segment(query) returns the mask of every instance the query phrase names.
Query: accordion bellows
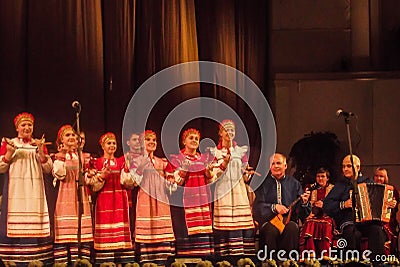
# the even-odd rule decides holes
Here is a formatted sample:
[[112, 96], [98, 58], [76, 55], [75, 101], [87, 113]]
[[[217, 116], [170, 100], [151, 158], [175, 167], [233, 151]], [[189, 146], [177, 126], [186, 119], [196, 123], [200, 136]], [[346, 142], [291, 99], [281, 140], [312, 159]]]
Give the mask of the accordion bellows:
[[356, 214], [356, 222], [379, 221], [386, 222], [390, 221], [391, 210], [388, 206], [388, 202], [392, 200], [394, 196], [393, 190], [394, 190], [393, 186], [384, 184], [372, 183], [359, 183], [358, 186], [358, 194], [356, 198], [358, 205], [358, 211]]

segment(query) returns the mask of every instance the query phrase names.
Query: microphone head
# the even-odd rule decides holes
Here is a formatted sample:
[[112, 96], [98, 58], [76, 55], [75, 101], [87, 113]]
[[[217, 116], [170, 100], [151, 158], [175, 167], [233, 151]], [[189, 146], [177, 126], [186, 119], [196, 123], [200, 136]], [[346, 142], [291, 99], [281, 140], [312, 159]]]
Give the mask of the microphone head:
[[78, 101], [74, 101], [73, 103], [72, 101], [72, 106], [73, 108], [77, 108], [80, 107], [80, 103]]
[[336, 112], [336, 116], [339, 117], [343, 112], [343, 110], [342, 109], [338, 109]]

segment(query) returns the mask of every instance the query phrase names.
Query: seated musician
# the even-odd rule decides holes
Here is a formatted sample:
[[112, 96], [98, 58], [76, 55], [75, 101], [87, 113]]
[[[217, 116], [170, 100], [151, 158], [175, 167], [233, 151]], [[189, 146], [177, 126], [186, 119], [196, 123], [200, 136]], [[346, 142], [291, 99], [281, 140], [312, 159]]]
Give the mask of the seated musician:
[[[385, 250], [386, 254], [393, 255], [397, 255], [397, 244], [398, 232], [397, 228], [398, 224], [396, 217], [398, 211], [398, 207], [397, 203], [399, 200], [399, 194], [397, 190], [398, 189], [394, 189], [394, 197], [396, 201], [389, 204], [389, 207], [392, 208], [391, 213], [390, 221], [388, 223], [384, 223], [384, 229], [387, 236], [388, 240], [385, 245]], [[381, 167], [377, 167], [374, 172], [374, 182], [382, 184], [389, 184], [389, 179], [387, 169]]]
[[[304, 223], [302, 229], [300, 236], [300, 250], [301, 252], [305, 250], [312, 251], [316, 253], [315, 257], [328, 256], [327, 253], [331, 247], [333, 235], [333, 220], [323, 212], [323, 201], [328, 193], [329, 193], [334, 186], [329, 183], [330, 176], [330, 172], [326, 169], [322, 167], [317, 170], [316, 177], [316, 182], [319, 186], [318, 190], [311, 191], [311, 196], [310, 201], [312, 208], [311, 214], [307, 218]], [[325, 249], [325, 255], [321, 254]]]
[[[259, 188], [255, 191], [256, 196], [253, 208], [253, 213], [256, 221], [258, 221], [260, 228], [260, 249], [267, 247], [269, 258], [269, 252], [273, 250], [284, 250], [288, 252], [292, 250], [298, 250], [299, 232], [299, 228], [297, 223], [298, 219], [304, 219], [311, 213], [311, 206], [308, 200], [310, 195], [309, 191], [303, 192], [300, 182], [293, 177], [285, 174], [287, 167], [286, 158], [283, 154], [276, 153], [270, 157], [270, 173], [263, 182]], [[297, 200], [295, 205], [289, 208], [289, 205]], [[283, 222], [279, 219], [283, 217]], [[272, 258], [277, 256], [275, 253]]]
[[371, 183], [371, 180], [361, 175], [360, 170], [360, 159], [355, 155], [352, 156], [352, 162], [349, 154], [342, 160], [343, 179], [336, 182], [334, 187], [327, 196], [324, 201], [324, 212], [334, 219], [342, 238], [346, 239], [347, 245], [342, 249], [347, 250], [361, 250], [360, 245], [361, 237], [368, 237], [368, 248], [372, 253], [368, 257], [372, 260], [376, 259], [376, 255], [384, 255], [384, 244], [386, 240], [386, 236], [381, 222], [377, 221], [372, 221], [360, 223], [355, 222], [355, 210], [352, 208], [356, 207], [355, 195], [350, 191], [354, 189], [353, 185], [364, 183]]

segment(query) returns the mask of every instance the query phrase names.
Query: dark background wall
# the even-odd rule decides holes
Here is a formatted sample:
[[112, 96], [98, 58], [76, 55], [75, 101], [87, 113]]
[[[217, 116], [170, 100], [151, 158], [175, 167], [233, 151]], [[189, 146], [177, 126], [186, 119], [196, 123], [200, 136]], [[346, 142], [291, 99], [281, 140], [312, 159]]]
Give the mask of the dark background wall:
[[[29, 111], [36, 116], [35, 134], [40, 137], [44, 132], [49, 140], [55, 140], [57, 131], [62, 124], [74, 122], [75, 114], [70, 104], [76, 99], [82, 103], [81, 126], [87, 133], [87, 151], [99, 152], [98, 137], [106, 131], [114, 131], [121, 138], [122, 122], [127, 105], [137, 89], [145, 80], [158, 71], [178, 63], [196, 60], [216, 61], [237, 68], [253, 79], [267, 98], [274, 113], [277, 127], [277, 149], [287, 155], [294, 143], [310, 132], [329, 131], [336, 134], [341, 143], [341, 153], [346, 154], [347, 141], [343, 120], [335, 117], [338, 107], [357, 113], [359, 134], [356, 133], [356, 120], [351, 121], [354, 140], [354, 153], [358, 154], [366, 165], [365, 174], [371, 176], [373, 167], [383, 165], [389, 167], [392, 183], [399, 184], [396, 180], [400, 175], [398, 144], [399, 118], [400, 19], [397, 13], [400, 3], [395, 0], [355, 0], [321, 1], [315, 0], [273, 1], [215, 1], [201, 0], [197, 1], [89, 0], [60, 1], [56, 0], [0, 0], [0, 135], [10, 137], [16, 135], [12, 120], [20, 111]], [[251, 147], [259, 147], [259, 137], [254, 121], [240, 99], [221, 88], [209, 85], [188, 85], [177, 89], [160, 104], [148, 125], [159, 133], [164, 118], [172, 108], [183, 101], [196, 96], [206, 96], [219, 99], [237, 110], [250, 132]], [[205, 136], [217, 140], [216, 122], [196, 120], [191, 125], [199, 128]], [[251, 155], [253, 161], [258, 157]]]
[[345, 123], [343, 117], [337, 118], [335, 114], [339, 108], [355, 113], [358, 117], [351, 117], [350, 125], [353, 153], [359, 155], [363, 165], [362, 170], [364, 174], [371, 177], [376, 166], [383, 166], [389, 169], [390, 182], [400, 186], [400, 157], [398, 139], [400, 109], [398, 105], [400, 98], [399, 88], [400, 84], [399, 66], [400, 52], [400, 21], [395, 11], [400, 5], [399, 1], [376, 1], [372, 0], [348, 1], [272, 1], [271, 45], [270, 49], [273, 98], [278, 140], [277, 149], [289, 154], [294, 143], [312, 133], [329, 131], [337, 136], [341, 147], [340, 156], [349, 153]]

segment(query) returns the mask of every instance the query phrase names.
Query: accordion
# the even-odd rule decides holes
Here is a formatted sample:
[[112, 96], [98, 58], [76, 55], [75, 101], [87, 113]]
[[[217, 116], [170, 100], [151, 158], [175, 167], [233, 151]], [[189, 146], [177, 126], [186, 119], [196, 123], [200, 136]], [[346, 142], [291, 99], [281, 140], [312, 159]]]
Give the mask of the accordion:
[[362, 183], [357, 185], [358, 187], [358, 195], [356, 196], [356, 200], [358, 204], [357, 208], [359, 212], [356, 212], [356, 222], [380, 221], [385, 222], [390, 222], [391, 210], [386, 203], [394, 198], [393, 186], [385, 184], [371, 183]]

